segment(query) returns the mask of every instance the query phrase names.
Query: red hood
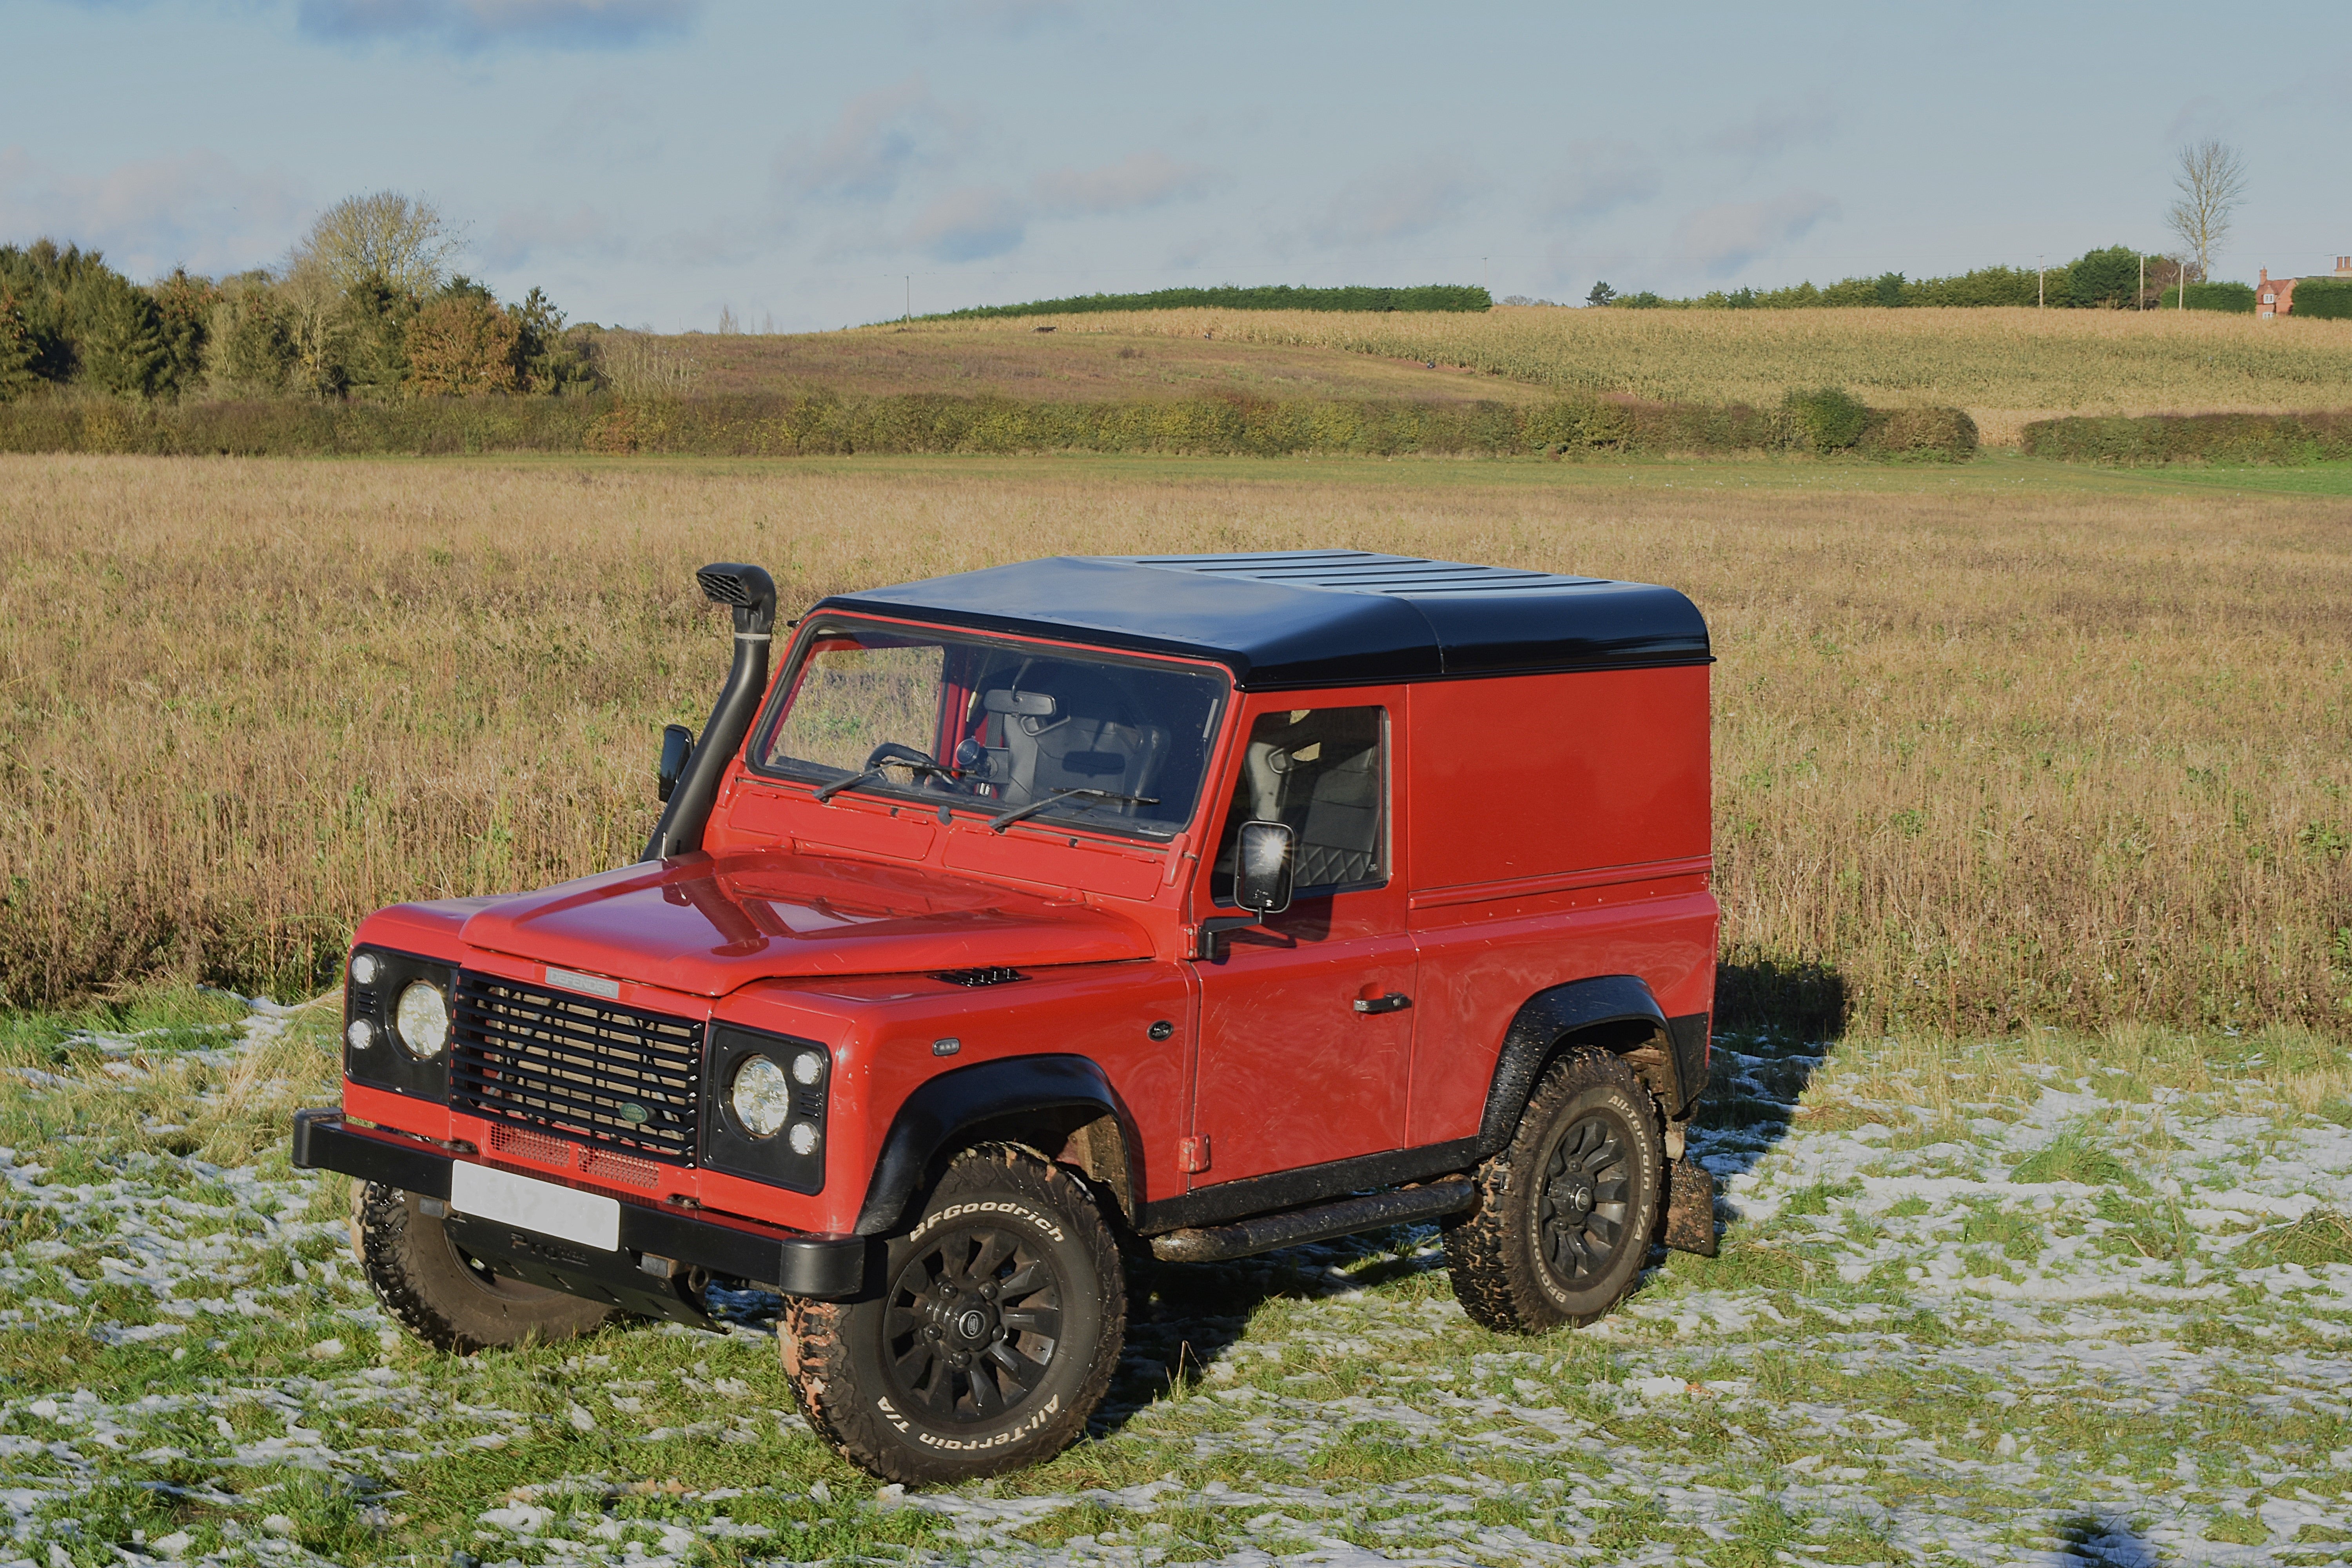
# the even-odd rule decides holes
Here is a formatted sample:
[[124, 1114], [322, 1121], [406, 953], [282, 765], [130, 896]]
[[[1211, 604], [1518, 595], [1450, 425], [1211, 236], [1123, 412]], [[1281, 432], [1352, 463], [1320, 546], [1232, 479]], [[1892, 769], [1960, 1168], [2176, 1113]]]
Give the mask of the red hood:
[[721, 996], [755, 979], [1099, 962], [1147, 957], [1152, 950], [1145, 932], [1133, 922], [1084, 903], [1051, 900], [917, 868], [763, 851], [715, 857], [698, 852], [593, 876], [496, 902], [466, 919], [461, 936], [470, 945], [540, 962], [709, 996]]

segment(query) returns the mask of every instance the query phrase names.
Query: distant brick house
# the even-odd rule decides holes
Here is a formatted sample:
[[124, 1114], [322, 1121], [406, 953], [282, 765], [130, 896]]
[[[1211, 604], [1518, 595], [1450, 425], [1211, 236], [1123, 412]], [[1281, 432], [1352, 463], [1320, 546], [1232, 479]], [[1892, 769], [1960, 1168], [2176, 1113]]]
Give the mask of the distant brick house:
[[[2257, 316], [2264, 320], [2291, 314], [2293, 293], [2297, 279], [2272, 280], [2264, 268], [2256, 287]], [[2352, 257], [2339, 256], [2336, 259], [2333, 277], [2339, 279], [2352, 279]]]

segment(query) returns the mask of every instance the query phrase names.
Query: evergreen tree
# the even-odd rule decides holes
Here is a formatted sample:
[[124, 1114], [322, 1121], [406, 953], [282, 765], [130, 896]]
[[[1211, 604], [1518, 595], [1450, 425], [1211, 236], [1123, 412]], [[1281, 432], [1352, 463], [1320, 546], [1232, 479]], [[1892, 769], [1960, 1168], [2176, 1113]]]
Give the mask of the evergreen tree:
[[88, 279], [77, 292], [72, 305], [81, 378], [99, 389], [118, 396], [153, 397], [164, 378], [168, 358], [161, 315], [152, 297], [110, 270]]
[[35, 344], [14, 295], [0, 291], [0, 403], [12, 401], [27, 394], [39, 381], [34, 368]]

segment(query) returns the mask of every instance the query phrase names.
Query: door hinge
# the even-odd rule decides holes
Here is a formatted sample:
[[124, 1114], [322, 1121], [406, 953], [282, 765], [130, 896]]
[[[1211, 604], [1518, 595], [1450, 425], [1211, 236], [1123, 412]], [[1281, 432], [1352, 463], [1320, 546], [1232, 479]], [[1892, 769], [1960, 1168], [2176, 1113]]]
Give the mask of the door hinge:
[[1179, 1142], [1179, 1169], [1185, 1173], [1196, 1173], [1207, 1171], [1210, 1167], [1211, 1158], [1210, 1151], [1211, 1142], [1207, 1135], [1181, 1137]]

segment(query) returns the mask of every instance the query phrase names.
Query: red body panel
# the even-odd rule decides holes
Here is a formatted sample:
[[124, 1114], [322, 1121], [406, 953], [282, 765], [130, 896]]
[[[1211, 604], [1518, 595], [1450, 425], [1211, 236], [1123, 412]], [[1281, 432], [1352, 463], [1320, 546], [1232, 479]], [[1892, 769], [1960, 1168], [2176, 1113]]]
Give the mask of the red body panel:
[[[893, 1117], [913, 1089], [940, 1074], [1004, 1057], [1071, 1052], [1099, 1065], [1121, 1102], [1146, 1202], [1271, 1172], [1466, 1137], [1476, 1131], [1510, 1018], [1535, 991], [1597, 974], [1640, 975], [1670, 1017], [1710, 1010], [1717, 916], [1710, 882], [1707, 670], [1677, 668], [1469, 679], [1243, 697], [1228, 704], [1194, 821], [1167, 845], [1029, 821], [997, 836], [969, 814], [946, 824], [919, 804], [848, 793], [817, 805], [808, 786], [751, 774], [739, 758], [725, 778], [700, 852], [510, 897], [398, 906], [369, 917], [357, 940], [543, 985], [548, 964], [618, 980], [621, 1006], [692, 1018], [717, 1018], [825, 1042], [833, 1053], [824, 1190], [809, 1196], [714, 1172], [664, 1166], [632, 1189], [817, 1233], [851, 1229]], [[1388, 710], [1386, 881], [1313, 900], [1230, 940], [1221, 962], [1193, 962], [1194, 924], [1213, 912], [1207, 879], [1251, 720], [1269, 709], [1361, 705]], [[352, 1117], [478, 1149], [499, 1163], [593, 1184], [600, 1178], [549, 1138], [535, 1145], [444, 1107], [347, 1083]], [[939, 971], [1015, 966], [1028, 980], [975, 989], [940, 981]], [[1178, 1143], [1206, 1136], [1209, 1168], [1187, 1174]], [[1397, 993], [1410, 1007], [1365, 1015], [1353, 1003]]]

